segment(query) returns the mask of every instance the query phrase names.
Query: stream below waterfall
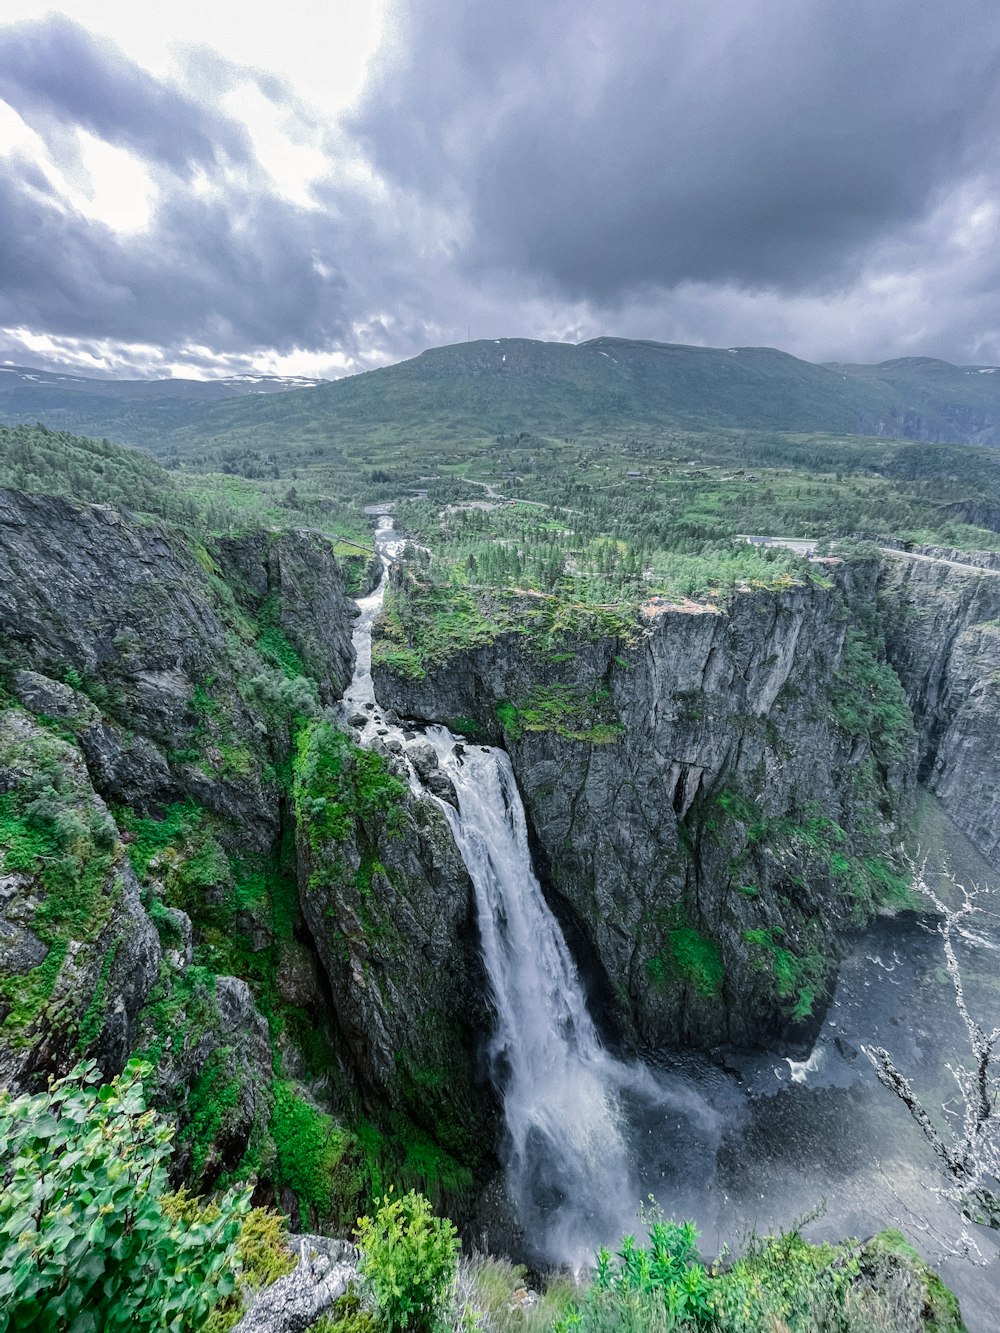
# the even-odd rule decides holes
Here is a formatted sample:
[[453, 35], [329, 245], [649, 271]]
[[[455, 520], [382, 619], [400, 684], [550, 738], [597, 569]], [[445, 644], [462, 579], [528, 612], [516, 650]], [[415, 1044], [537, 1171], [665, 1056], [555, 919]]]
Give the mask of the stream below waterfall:
[[[879, 1085], [860, 1047], [869, 1042], [887, 1047], [921, 1094], [940, 1105], [952, 1095], [946, 1063], [965, 1056], [965, 1040], [939, 942], [930, 920], [911, 913], [875, 921], [845, 961], [823, 1028], [808, 1058], [798, 1062], [762, 1053], [728, 1056], [724, 1067], [700, 1053], [646, 1052], [643, 1060], [620, 1060], [604, 1048], [595, 1031], [576, 966], [531, 866], [524, 812], [506, 752], [462, 741], [440, 726], [422, 729], [456, 791], [458, 808], [439, 800], [475, 886], [481, 946], [496, 1016], [487, 1054], [503, 1100], [506, 1134], [501, 1150], [512, 1202], [534, 1258], [580, 1267], [598, 1246], [636, 1228], [637, 1205], [651, 1192], [667, 1214], [696, 1220], [706, 1256], [739, 1244], [743, 1232], [776, 1230], [823, 1206], [806, 1233], [813, 1239], [863, 1235], [890, 1225], [902, 1229], [959, 1295], [970, 1333], [997, 1328], [994, 1294], [1000, 1235], [976, 1230], [985, 1267], [948, 1254], [961, 1220], [933, 1190], [938, 1178], [932, 1152], [900, 1103]], [[375, 699], [371, 675], [371, 627], [383, 601], [389, 563], [405, 545], [384, 514], [375, 536], [385, 573], [376, 591], [358, 602], [355, 675], [342, 704], [367, 745], [410, 737], [386, 720]], [[984, 892], [977, 936], [960, 953], [971, 1010], [987, 1028], [1000, 1024], [1000, 892]], [[918, 812], [919, 853], [933, 870], [947, 864], [964, 883], [993, 884], [998, 878], [928, 793], [921, 793]], [[411, 769], [413, 789], [427, 793]]]

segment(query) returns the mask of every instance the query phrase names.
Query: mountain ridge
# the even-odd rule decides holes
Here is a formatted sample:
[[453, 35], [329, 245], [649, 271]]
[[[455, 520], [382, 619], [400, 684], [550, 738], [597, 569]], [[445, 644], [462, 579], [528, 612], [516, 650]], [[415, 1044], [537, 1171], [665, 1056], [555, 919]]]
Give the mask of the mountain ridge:
[[0, 418], [14, 423], [34, 420], [168, 453], [189, 454], [208, 446], [325, 445], [334, 441], [394, 443], [421, 437], [487, 439], [509, 433], [565, 438], [670, 430], [747, 430], [864, 435], [1000, 447], [1000, 370], [987, 366], [959, 366], [933, 358], [895, 358], [872, 365], [810, 362], [770, 346], [714, 348], [603, 336], [577, 344], [513, 338], [471, 341], [430, 348], [403, 362], [343, 378], [300, 386], [272, 378], [201, 381], [100, 380], [24, 370], [10, 389], [4, 383], [14, 368], [0, 366]]

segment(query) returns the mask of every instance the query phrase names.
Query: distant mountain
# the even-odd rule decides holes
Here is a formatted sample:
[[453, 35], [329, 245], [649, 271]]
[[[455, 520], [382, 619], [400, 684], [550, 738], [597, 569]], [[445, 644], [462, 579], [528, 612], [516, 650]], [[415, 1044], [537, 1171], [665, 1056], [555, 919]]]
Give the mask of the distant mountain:
[[736, 428], [790, 432], [831, 432], [1000, 446], [1000, 372], [921, 359], [887, 362], [880, 366], [818, 366], [771, 348], [714, 349], [603, 337], [579, 345], [512, 339], [473, 342], [434, 349], [396, 365], [324, 384], [310, 392], [220, 403], [204, 409], [173, 435], [170, 445], [181, 452], [231, 444], [272, 448], [276, 446], [472, 440], [526, 432], [544, 437], [589, 437], [675, 428], [699, 431]]
[[[474, 441], [502, 434], [589, 438], [674, 428], [698, 431], [742, 429], [808, 433], [821, 432], [1000, 446], [1000, 368], [984, 366], [962, 367], [927, 358], [892, 360], [874, 366], [813, 364], [772, 348], [706, 348], [604, 337], [577, 345], [516, 339], [471, 342], [433, 349], [396, 365], [299, 390], [282, 381], [97, 381], [0, 367], [0, 420], [30, 420], [146, 446], [161, 454], [199, 454], [224, 447], [321, 450], [330, 445]], [[15, 386], [5, 392], [2, 382], [10, 376]]]
[[125, 443], [153, 446], [208, 405], [225, 400], [315, 387], [324, 381], [300, 377], [242, 375], [210, 380], [171, 379], [106, 379], [0, 363], [0, 422], [15, 424], [43, 421], [49, 427]]

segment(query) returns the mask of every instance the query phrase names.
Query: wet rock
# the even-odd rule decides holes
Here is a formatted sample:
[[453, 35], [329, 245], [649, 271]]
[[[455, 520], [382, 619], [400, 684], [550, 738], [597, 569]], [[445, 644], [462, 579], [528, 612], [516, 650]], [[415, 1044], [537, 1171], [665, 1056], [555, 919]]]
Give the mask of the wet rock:
[[408, 745], [406, 753], [418, 775], [426, 781], [428, 775], [439, 770], [439, 761], [437, 753], [429, 741], [419, 740]]
[[843, 1037], [838, 1035], [835, 1039], [834, 1044], [838, 1052], [845, 1060], [852, 1061], [857, 1059], [859, 1052], [852, 1044]]
[[357, 728], [362, 729], [367, 725], [369, 720], [366, 714], [359, 711], [355, 711], [349, 716], [348, 721], [349, 725]]

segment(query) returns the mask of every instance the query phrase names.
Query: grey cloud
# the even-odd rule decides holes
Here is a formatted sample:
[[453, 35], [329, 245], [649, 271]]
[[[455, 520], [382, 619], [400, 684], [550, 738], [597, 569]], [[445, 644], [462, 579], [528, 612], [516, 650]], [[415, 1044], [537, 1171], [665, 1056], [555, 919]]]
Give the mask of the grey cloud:
[[52, 197], [29, 189], [15, 169], [0, 175], [0, 211], [5, 223], [0, 248], [0, 324], [78, 337], [101, 337], [136, 342], [196, 341], [224, 349], [314, 347], [333, 343], [345, 332], [345, 283], [338, 264], [338, 234], [319, 213], [300, 210], [272, 197], [231, 191], [224, 199], [200, 199], [180, 189], [160, 204], [149, 232], [121, 236], [100, 223], [65, 211]]
[[[323, 208], [303, 208], [275, 194], [244, 141], [244, 132], [214, 111], [207, 93], [202, 103], [159, 82], [116, 50], [61, 18], [0, 30], [0, 92], [38, 127], [58, 159], [71, 152], [72, 128], [79, 123], [106, 140], [138, 152], [152, 169], [156, 190], [150, 224], [140, 232], [119, 232], [74, 210], [33, 162], [14, 156], [0, 162], [0, 326], [45, 333], [55, 338], [178, 349], [203, 345], [212, 357], [248, 355], [260, 349], [352, 349], [353, 326], [389, 300], [381, 300], [394, 268], [378, 235], [369, 203], [356, 189], [328, 184]], [[294, 93], [278, 80], [193, 50], [190, 63], [217, 89], [251, 76], [282, 116], [294, 110]], [[195, 166], [202, 168], [199, 190], [190, 189], [186, 174]]]
[[210, 167], [224, 159], [246, 164], [252, 156], [246, 133], [235, 122], [210, 110], [161, 81], [124, 57], [120, 51], [61, 15], [52, 14], [41, 20], [0, 29], [0, 95], [29, 123], [42, 130], [61, 125], [80, 126], [109, 143], [123, 147], [187, 177], [197, 166]]
[[569, 297], [611, 303], [633, 290], [693, 281], [792, 291], [841, 284], [857, 274], [868, 247], [919, 218], [965, 172], [996, 168], [1000, 11], [993, 0], [963, 0], [954, 7], [913, 0], [736, 0], [609, 6], [605, 0], [511, 0], [501, 8], [466, 0], [413, 0], [396, 9], [396, 38], [378, 69], [355, 128], [383, 170], [409, 189], [427, 191], [468, 211], [470, 268], [504, 267], [533, 275]]

